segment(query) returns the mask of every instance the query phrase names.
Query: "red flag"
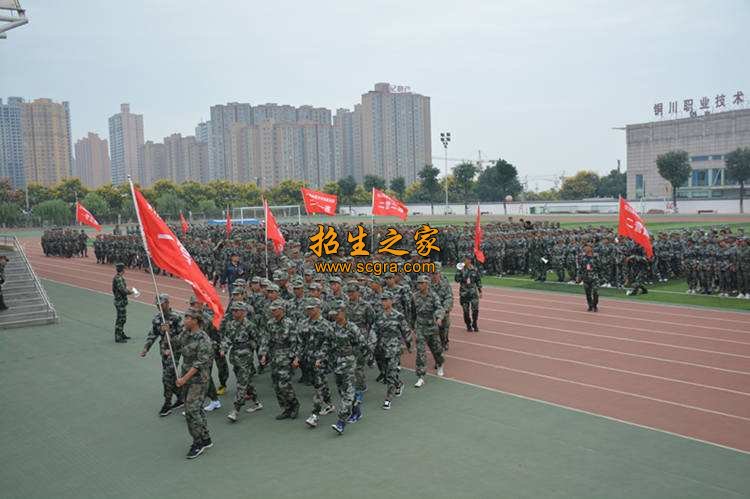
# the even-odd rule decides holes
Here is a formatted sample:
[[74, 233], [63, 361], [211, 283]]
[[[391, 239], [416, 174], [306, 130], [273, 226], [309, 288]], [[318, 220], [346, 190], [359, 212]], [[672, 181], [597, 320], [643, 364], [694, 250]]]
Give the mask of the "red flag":
[[158, 267], [179, 277], [186, 282], [190, 284], [196, 297], [209, 306], [214, 313], [213, 324], [218, 328], [225, 313], [219, 297], [215, 289], [208, 281], [206, 277], [179, 240], [141, 193], [141, 192], [130, 185], [135, 199], [136, 211], [142, 229], [142, 233], [148, 253]]
[[280, 254], [284, 249], [286, 241], [281, 232], [271, 211], [268, 206], [266, 199], [263, 200], [265, 214], [266, 242], [269, 240], [273, 241], [275, 254]]
[[80, 202], [76, 201], [76, 221], [90, 226], [94, 228], [98, 231], [101, 230], [101, 226], [95, 218]]
[[406, 220], [408, 215], [408, 208], [399, 200], [391, 197], [376, 188], [373, 188], [372, 203], [372, 215], [398, 216], [402, 220]]
[[180, 213], [180, 219], [182, 231], [183, 235], [186, 235], [188, 231], [189, 227], [188, 223], [181, 212]]
[[337, 196], [335, 195], [308, 189], [303, 187], [301, 190], [304, 203], [307, 214], [317, 213], [321, 213], [332, 216], [336, 214], [337, 202]]
[[229, 207], [227, 207], [226, 214], [226, 236], [228, 239], [231, 237], [232, 225], [231, 213]]
[[483, 234], [480, 221], [480, 208], [478, 204], [476, 218], [474, 240], [474, 254], [477, 260], [481, 263], [485, 263], [485, 255], [481, 249], [481, 245]]
[[653, 250], [649, 233], [643, 221], [634, 208], [624, 199], [620, 197], [619, 210], [619, 217], [618, 234], [628, 237], [644, 248], [646, 254], [649, 258], [653, 258]]

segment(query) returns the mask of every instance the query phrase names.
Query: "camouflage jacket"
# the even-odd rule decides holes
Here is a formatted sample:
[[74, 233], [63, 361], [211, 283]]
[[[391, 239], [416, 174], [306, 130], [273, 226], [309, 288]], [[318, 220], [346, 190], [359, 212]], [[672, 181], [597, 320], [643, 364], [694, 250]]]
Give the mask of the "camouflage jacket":
[[266, 325], [266, 332], [261, 338], [259, 349], [259, 356], [267, 355], [275, 365], [288, 365], [294, 358], [299, 356], [299, 350], [298, 337], [295, 329], [290, 319], [284, 317], [279, 321], [272, 317]]
[[124, 276], [118, 274], [113, 278], [112, 285], [112, 290], [114, 297], [115, 302], [126, 303], [128, 302], [128, 297], [129, 293]]
[[239, 321], [233, 319], [229, 320], [225, 326], [224, 333], [221, 339], [221, 344], [220, 351], [226, 354], [231, 349], [231, 353], [249, 353], [255, 351], [258, 346], [258, 339], [255, 333], [255, 327], [251, 320], [244, 318]]
[[481, 272], [475, 267], [469, 268], [464, 268], [456, 272], [454, 279], [460, 285], [459, 292], [461, 298], [466, 298], [478, 296], [478, 293], [482, 291], [481, 278]]
[[203, 330], [199, 329], [194, 332], [185, 331], [181, 334], [179, 339], [180, 349], [182, 356], [182, 368], [181, 375], [183, 376], [188, 372], [190, 368], [195, 368], [199, 371], [187, 382], [191, 384], [207, 383], [209, 379], [213, 358], [213, 347], [207, 334]]
[[322, 314], [317, 319], [312, 320], [307, 317], [299, 322], [297, 326], [297, 336], [299, 340], [301, 353], [300, 358], [311, 360], [315, 360], [317, 352], [322, 348], [321, 346], [332, 333], [332, 325], [330, 321], [324, 320]]
[[437, 328], [436, 320], [442, 320], [445, 315], [445, 311], [437, 294], [428, 289], [426, 295], [418, 291], [413, 294], [413, 304], [414, 306], [412, 318], [412, 324], [418, 327]]
[[359, 328], [352, 321], [348, 321], [343, 326], [336, 323], [333, 324], [330, 333], [324, 337], [314, 355], [314, 360], [327, 363], [332, 368], [334, 373], [338, 374], [342, 374], [348, 369], [353, 369], [355, 358], [358, 352], [367, 350], [366, 341]]
[[444, 310], [448, 313], [452, 310], [453, 304], [453, 295], [452, 288], [447, 278], [441, 274], [439, 283], [436, 285], [433, 284], [433, 288], [435, 292], [438, 296], [442, 304]]
[[405, 317], [393, 307], [390, 312], [383, 311], [379, 314], [372, 328], [373, 334], [377, 334], [377, 346], [389, 357], [399, 354], [401, 350], [401, 344], [409, 341], [411, 331]]
[[[166, 334], [161, 331], [161, 326], [163, 322], [161, 313], [156, 313], [152, 320], [152, 326], [146, 338], [144, 349], [147, 352], [158, 339], [162, 356], [169, 350]], [[165, 315], [166, 323], [169, 324], [169, 333], [175, 355], [179, 352], [177, 341], [182, 331], [182, 318], [180, 314], [170, 309]]]

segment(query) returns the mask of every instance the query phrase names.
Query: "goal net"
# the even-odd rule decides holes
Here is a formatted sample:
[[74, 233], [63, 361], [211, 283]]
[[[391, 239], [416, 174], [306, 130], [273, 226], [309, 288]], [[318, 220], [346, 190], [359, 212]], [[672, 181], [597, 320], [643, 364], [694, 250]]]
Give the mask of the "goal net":
[[[278, 223], [301, 223], [301, 207], [298, 205], [278, 205], [269, 207]], [[232, 208], [232, 219], [239, 221], [252, 219], [256, 219], [262, 222], [264, 219], [264, 209], [262, 205], [260, 206], [240, 207]]]

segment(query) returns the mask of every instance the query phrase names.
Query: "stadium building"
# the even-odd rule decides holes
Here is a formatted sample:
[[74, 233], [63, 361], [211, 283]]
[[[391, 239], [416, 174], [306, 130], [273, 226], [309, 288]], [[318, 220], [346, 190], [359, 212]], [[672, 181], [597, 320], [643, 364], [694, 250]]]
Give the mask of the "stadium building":
[[711, 198], [738, 198], [740, 186], [726, 178], [724, 156], [739, 147], [750, 147], [750, 109], [738, 109], [729, 111], [679, 119], [627, 125], [626, 129], [627, 145], [627, 198], [632, 199], [671, 198], [671, 185], [659, 175], [656, 162], [657, 156], [672, 150], [685, 150], [689, 155], [693, 171], [687, 183], [678, 189], [678, 198], [706, 199]]

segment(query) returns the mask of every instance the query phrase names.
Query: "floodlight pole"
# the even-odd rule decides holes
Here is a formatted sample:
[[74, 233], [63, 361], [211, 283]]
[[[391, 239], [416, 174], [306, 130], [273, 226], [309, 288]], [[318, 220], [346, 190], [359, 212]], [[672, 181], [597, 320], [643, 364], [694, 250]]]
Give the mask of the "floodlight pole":
[[444, 148], [445, 158], [444, 166], [445, 170], [445, 204], [444, 215], [448, 215], [448, 154], [447, 149], [448, 145], [451, 140], [451, 132], [440, 132], [440, 138], [441, 142]]

